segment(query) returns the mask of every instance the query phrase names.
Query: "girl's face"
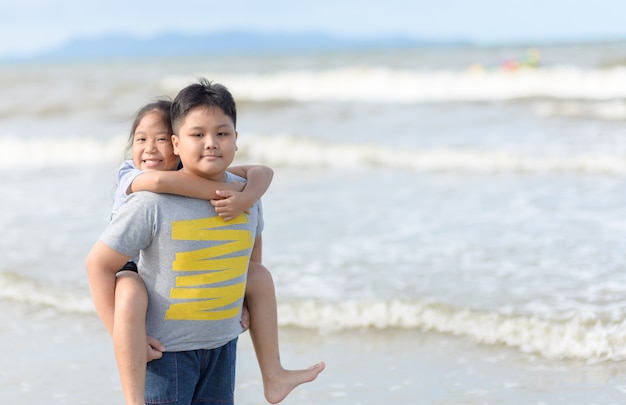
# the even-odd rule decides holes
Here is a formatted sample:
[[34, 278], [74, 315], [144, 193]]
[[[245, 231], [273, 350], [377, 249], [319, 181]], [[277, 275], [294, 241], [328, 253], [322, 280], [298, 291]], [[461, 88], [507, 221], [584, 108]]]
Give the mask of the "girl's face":
[[173, 149], [171, 141], [171, 134], [163, 120], [163, 116], [161, 112], [157, 111], [150, 111], [140, 121], [133, 135], [132, 154], [133, 161], [136, 167], [141, 171], [156, 170], [162, 170], [167, 171], [176, 169], [179, 163], [179, 158], [173, 153]]

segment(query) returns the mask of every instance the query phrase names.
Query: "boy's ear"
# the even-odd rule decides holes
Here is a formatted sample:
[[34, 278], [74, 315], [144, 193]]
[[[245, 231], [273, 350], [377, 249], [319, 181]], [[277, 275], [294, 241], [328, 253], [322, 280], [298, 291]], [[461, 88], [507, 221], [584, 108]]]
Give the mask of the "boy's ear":
[[[239, 132], [235, 131], [235, 138], [237, 141], [238, 137], [238, 133]], [[236, 143], [235, 147], [235, 151], [238, 151], [238, 146]]]
[[172, 134], [171, 136], [171, 140], [173, 148], [173, 151], [175, 155], [179, 155], [178, 150], [179, 139], [177, 135], [176, 134]]

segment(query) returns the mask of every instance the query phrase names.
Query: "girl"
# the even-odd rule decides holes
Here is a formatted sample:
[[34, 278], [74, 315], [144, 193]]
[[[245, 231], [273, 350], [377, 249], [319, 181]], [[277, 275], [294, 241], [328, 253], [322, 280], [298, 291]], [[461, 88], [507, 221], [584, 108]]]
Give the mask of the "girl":
[[[270, 168], [262, 166], [241, 166], [228, 168], [231, 173], [249, 180], [245, 183], [220, 183], [175, 171], [179, 166], [179, 158], [174, 154], [171, 142], [172, 129], [169, 112], [171, 101], [160, 100], [145, 106], [136, 114], [129, 140], [132, 159], [123, 163], [118, 174], [118, 184], [112, 215], [116, 214], [117, 210], [125, 201], [128, 195], [137, 191], [149, 191], [174, 194], [209, 200], [219, 216], [226, 220], [236, 218], [262, 196], [269, 187], [273, 174]], [[147, 305], [147, 292], [135, 264], [132, 260], [118, 272], [115, 295], [114, 317], [107, 329], [112, 337], [126, 404], [145, 404], [144, 397], [146, 362], [160, 358], [166, 349], [154, 338], [146, 335], [145, 320]], [[277, 310], [273, 280], [268, 270], [259, 262], [250, 262], [249, 266], [244, 309], [242, 315], [242, 326], [249, 329], [261, 371], [266, 399], [273, 404], [280, 402], [298, 385], [314, 380], [325, 367], [323, 362], [302, 370], [287, 370], [282, 367], [279, 354], [277, 327]]]

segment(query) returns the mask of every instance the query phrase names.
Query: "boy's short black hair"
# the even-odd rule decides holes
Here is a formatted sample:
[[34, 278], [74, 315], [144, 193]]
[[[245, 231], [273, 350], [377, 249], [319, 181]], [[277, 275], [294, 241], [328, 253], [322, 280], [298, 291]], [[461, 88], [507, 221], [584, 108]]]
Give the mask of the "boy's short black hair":
[[182, 89], [175, 98], [172, 103], [171, 110], [171, 118], [174, 134], [178, 134], [179, 129], [188, 113], [193, 109], [197, 107], [219, 107], [226, 115], [232, 119], [234, 127], [236, 128], [236, 105], [233, 96], [226, 87], [218, 83], [212, 82], [204, 78], [200, 78], [198, 82], [190, 85]]

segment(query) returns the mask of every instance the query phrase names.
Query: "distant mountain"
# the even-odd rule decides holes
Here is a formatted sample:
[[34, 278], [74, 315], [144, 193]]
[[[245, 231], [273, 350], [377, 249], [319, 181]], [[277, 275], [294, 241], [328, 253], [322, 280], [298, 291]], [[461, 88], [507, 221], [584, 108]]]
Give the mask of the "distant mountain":
[[[198, 35], [188, 35], [176, 33], [168, 33], [145, 39], [138, 38], [127, 35], [113, 35], [90, 39], [75, 39], [54, 50], [26, 57], [3, 58], [6, 60], [16, 61], [37, 60], [73, 60], [153, 57], [228, 54], [284, 52], [303, 51], [325, 51], [355, 49], [426, 46], [452, 44], [452, 42], [423, 41], [414, 39], [397, 37], [358, 39], [340, 38], [318, 33], [300, 34], [260, 33], [236, 31]], [[453, 44], [462, 44], [459, 40]]]

